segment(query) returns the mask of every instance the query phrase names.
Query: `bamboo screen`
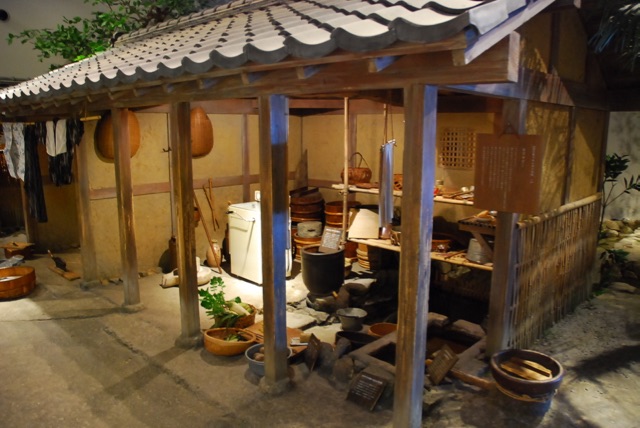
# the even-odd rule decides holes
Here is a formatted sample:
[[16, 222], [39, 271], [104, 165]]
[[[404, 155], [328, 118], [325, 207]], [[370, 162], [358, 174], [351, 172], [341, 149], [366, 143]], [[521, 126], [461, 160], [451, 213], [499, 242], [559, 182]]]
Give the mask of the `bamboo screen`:
[[520, 348], [530, 346], [536, 339], [540, 338], [545, 330], [561, 319], [589, 297], [592, 285], [591, 273], [595, 264], [599, 215], [601, 208], [599, 194], [563, 207], [556, 213], [519, 224], [516, 240], [517, 255], [515, 288], [511, 298], [510, 330], [509, 347]]

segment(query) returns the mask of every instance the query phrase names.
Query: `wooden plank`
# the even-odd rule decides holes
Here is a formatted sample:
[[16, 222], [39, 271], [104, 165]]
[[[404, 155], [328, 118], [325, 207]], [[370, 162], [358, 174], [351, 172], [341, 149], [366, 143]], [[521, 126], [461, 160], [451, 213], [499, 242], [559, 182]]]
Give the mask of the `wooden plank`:
[[49, 269], [59, 275], [70, 281], [77, 280], [75, 279], [80, 279], [81, 277], [78, 273], [70, 271], [65, 271], [57, 267], [53, 266], [49, 266]]
[[[516, 250], [514, 241], [518, 217], [516, 213], [498, 212], [494, 244], [493, 272], [491, 282], [489, 305], [487, 343], [487, 355], [491, 355], [496, 352], [508, 347], [511, 306], [511, 301], [516, 284], [515, 275]], [[525, 101], [505, 100], [501, 121], [503, 130], [508, 129], [520, 134], [526, 133], [526, 117], [527, 105]], [[496, 132], [503, 132], [501, 129]]]
[[96, 252], [91, 217], [90, 185], [89, 181], [88, 158], [87, 151], [91, 149], [84, 135], [80, 145], [76, 146], [76, 155], [74, 159], [76, 168], [77, 185], [76, 190], [78, 213], [78, 220], [80, 228], [80, 241], [83, 278], [85, 282], [98, 280]]
[[262, 261], [263, 283], [265, 357], [265, 379], [274, 386], [287, 380], [287, 358], [288, 354], [286, 330], [286, 262], [285, 257], [287, 249], [289, 197], [287, 186], [287, 175], [283, 173], [287, 168], [288, 108], [287, 98], [281, 95], [273, 95], [259, 98], [260, 182], [261, 193], [262, 241], [263, 257]]
[[140, 304], [140, 296], [138, 280], [138, 267], [133, 202], [131, 167], [130, 158], [129, 118], [127, 109], [115, 109], [111, 112], [113, 121], [114, 155], [117, 197], [122, 276], [124, 287], [124, 306], [134, 306]]
[[394, 427], [422, 427], [422, 406], [424, 379], [424, 365], [426, 348], [428, 303], [431, 264], [430, 253], [433, 225], [435, 170], [437, 97], [437, 88], [433, 86], [411, 85], [404, 89], [405, 115], [405, 146], [403, 156], [403, 171], [404, 177], [402, 206], [404, 230], [400, 263], [398, 330], [397, 337], [396, 368], [396, 385], [394, 399]]
[[196, 265], [194, 210], [191, 142], [190, 129], [190, 103], [173, 103], [169, 116], [169, 142], [171, 150], [172, 176], [175, 209], [177, 221], [177, 263], [180, 274], [179, 293], [180, 302], [181, 336], [176, 340], [176, 344], [183, 347], [188, 347], [196, 345], [200, 337], [200, 324]]

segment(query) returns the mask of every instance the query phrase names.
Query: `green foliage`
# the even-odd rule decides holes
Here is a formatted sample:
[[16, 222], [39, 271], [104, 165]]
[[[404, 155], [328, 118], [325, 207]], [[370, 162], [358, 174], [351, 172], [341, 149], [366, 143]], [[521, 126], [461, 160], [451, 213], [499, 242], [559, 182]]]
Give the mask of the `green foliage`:
[[600, 0], [600, 9], [602, 12], [598, 30], [590, 41], [596, 52], [600, 53], [608, 49], [619, 55], [627, 69], [634, 71], [640, 58], [640, 38], [639, 34], [640, 22], [640, 3], [636, 0]]
[[614, 153], [605, 157], [605, 166], [603, 188], [603, 193], [602, 209], [600, 225], [601, 230], [606, 209], [609, 205], [622, 196], [626, 194], [630, 194], [632, 190], [640, 191], [640, 176], [632, 175], [628, 178], [624, 177], [623, 182], [625, 187], [616, 189], [619, 183], [619, 178], [628, 168], [629, 160], [627, 155], [619, 155]]
[[230, 309], [233, 303], [241, 304], [246, 311], [251, 312], [251, 307], [241, 301], [240, 297], [236, 297], [231, 300], [227, 300], [224, 293], [225, 285], [222, 277], [213, 277], [210, 282], [210, 287], [198, 289], [198, 293], [200, 297], [200, 305], [207, 310], [205, 313], [215, 321], [213, 328], [224, 327], [230, 327], [234, 326], [236, 322], [242, 315], [238, 314]]
[[22, 43], [33, 43], [35, 49], [39, 52], [38, 57], [40, 61], [58, 56], [70, 62], [78, 61], [87, 57], [108, 49], [119, 34], [125, 34], [157, 23], [193, 12], [198, 9], [198, 2], [194, 0], [84, 0], [85, 3], [90, 3], [99, 10], [92, 12], [90, 18], [75, 17], [71, 18], [63, 17], [63, 23], [58, 25], [53, 29], [31, 29], [25, 30], [18, 34], [9, 34], [7, 40], [10, 45], [16, 39]]

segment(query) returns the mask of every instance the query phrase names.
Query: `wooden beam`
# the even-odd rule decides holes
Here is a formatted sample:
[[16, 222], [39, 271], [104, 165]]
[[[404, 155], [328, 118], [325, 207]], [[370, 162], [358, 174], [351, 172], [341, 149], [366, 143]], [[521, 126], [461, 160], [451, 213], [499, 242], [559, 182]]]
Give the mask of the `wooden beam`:
[[287, 98], [280, 95], [259, 98], [260, 170], [262, 232], [262, 262], [263, 284], [265, 361], [265, 381], [269, 387], [277, 391], [286, 388], [288, 384], [287, 364], [288, 350], [286, 331], [286, 256], [289, 215], [287, 176], [283, 172], [287, 170], [288, 106]]
[[573, 166], [575, 155], [575, 144], [577, 120], [577, 113], [576, 108], [571, 108], [569, 112], [568, 137], [567, 140], [567, 150], [565, 160], [565, 168], [566, 174], [563, 192], [563, 200], [562, 204], [565, 205], [571, 202], [571, 186], [573, 174]]
[[90, 186], [89, 179], [88, 156], [87, 151], [91, 149], [87, 141], [86, 133], [82, 138], [82, 142], [76, 148], [76, 155], [74, 159], [76, 166], [77, 181], [76, 192], [78, 212], [78, 220], [80, 227], [80, 239], [82, 267], [82, 276], [85, 283], [88, 282], [98, 280], [97, 263], [91, 216]]
[[322, 66], [317, 66], [313, 65], [315, 66], [311, 66], [297, 67], [295, 68], [297, 77], [299, 79], [303, 79], [303, 80], [311, 77], [318, 73], [322, 68]]
[[372, 73], [379, 72], [385, 69], [398, 60], [398, 56], [384, 56], [370, 59], [369, 66], [369, 72]]
[[128, 109], [115, 109], [111, 112], [113, 121], [114, 154], [118, 212], [121, 259], [122, 277], [124, 285], [124, 305], [134, 310], [140, 308], [140, 296], [138, 280], [138, 268], [133, 201], [130, 155], [129, 122]]
[[169, 139], [172, 167], [172, 181], [174, 197], [174, 208], [177, 220], [177, 263], [180, 274], [179, 292], [180, 300], [181, 334], [176, 341], [176, 345], [184, 348], [196, 346], [201, 340], [196, 266], [195, 235], [192, 164], [190, 128], [190, 103], [173, 103], [169, 115]]
[[[487, 344], [487, 356], [492, 354], [508, 347], [508, 342], [510, 335], [510, 326], [511, 302], [515, 292], [516, 280], [515, 275], [516, 249], [514, 240], [518, 218], [518, 214], [506, 212], [498, 212], [495, 237], [493, 267], [489, 304]], [[509, 129], [519, 134], [526, 134], [526, 120], [527, 102], [518, 100], [506, 100], [504, 106], [500, 125], [495, 133], [501, 133]]]
[[461, 50], [454, 51], [454, 58], [457, 65], [465, 65], [470, 63], [500, 41], [509, 35], [514, 35], [516, 30], [539, 13], [557, 0], [539, 0], [537, 1], [528, 3], [524, 10], [513, 16], [481, 36]]
[[403, 229], [407, 232], [403, 239], [400, 260], [400, 277], [398, 303], [398, 328], [396, 354], [396, 375], [394, 405], [394, 427], [421, 427], [427, 332], [427, 321], [431, 263], [430, 253], [433, 225], [433, 190], [435, 182], [436, 128], [437, 102], [437, 88], [433, 86], [410, 85], [405, 90], [405, 141], [403, 157], [403, 197], [402, 201]]
[[25, 185], [24, 181], [20, 180], [20, 187], [22, 206], [22, 211], [24, 222], [27, 242], [31, 242], [36, 244], [36, 248], [38, 247], [37, 243], [39, 242], [38, 229], [38, 224], [35, 218], [29, 214], [29, 200], [25, 189]]
[[453, 85], [444, 85], [444, 88], [458, 92], [503, 98], [516, 99], [568, 106], [572, 106], [602, 110], [609, 110], [605, 92], [596, 90], [580, 83], [563, 80], [559, 76], [543, 73], [528, 69], [520, 68], [518, 82], [514, 83], [473, 84]]

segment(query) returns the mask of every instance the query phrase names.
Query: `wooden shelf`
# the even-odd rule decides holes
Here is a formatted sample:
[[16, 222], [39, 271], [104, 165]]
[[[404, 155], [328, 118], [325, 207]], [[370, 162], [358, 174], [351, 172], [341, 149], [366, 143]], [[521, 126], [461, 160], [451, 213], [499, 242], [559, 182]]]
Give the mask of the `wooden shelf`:
[[[458, 253], [460, 252], [443, 253], [435, 252], [431, 252], [431, 259], [457, 265], [465, 266], [470, 268], [491, 271], [493, 270], [492, 264], [487, 264], [485, 265], [472, 262], [466, 259], [466, 252]], [[350, 241], [396, 252], [401, 252], [401, 247], [393, 245], [390, 240], [378, 239], [361, 239], [351, 238]]]
[[[464, 205], [473, 206], [473, 202], [471, 201], [462, 200], [446, 198], [441, 196], [435, 196], [434, 199], [435, 202], [451, 204]], [[354, 185], [348, 185], [348, 192], [359, 193], [372, 194], [379, 195], [379, 189], [368, 189], [360, 188]], [[334, 184], [330, 187], [337, 190], [343, 190], [345, 185], [341, 184]], [[402, 197], [402, 191], [394, 190], [393, 195], [398, 197]]]

